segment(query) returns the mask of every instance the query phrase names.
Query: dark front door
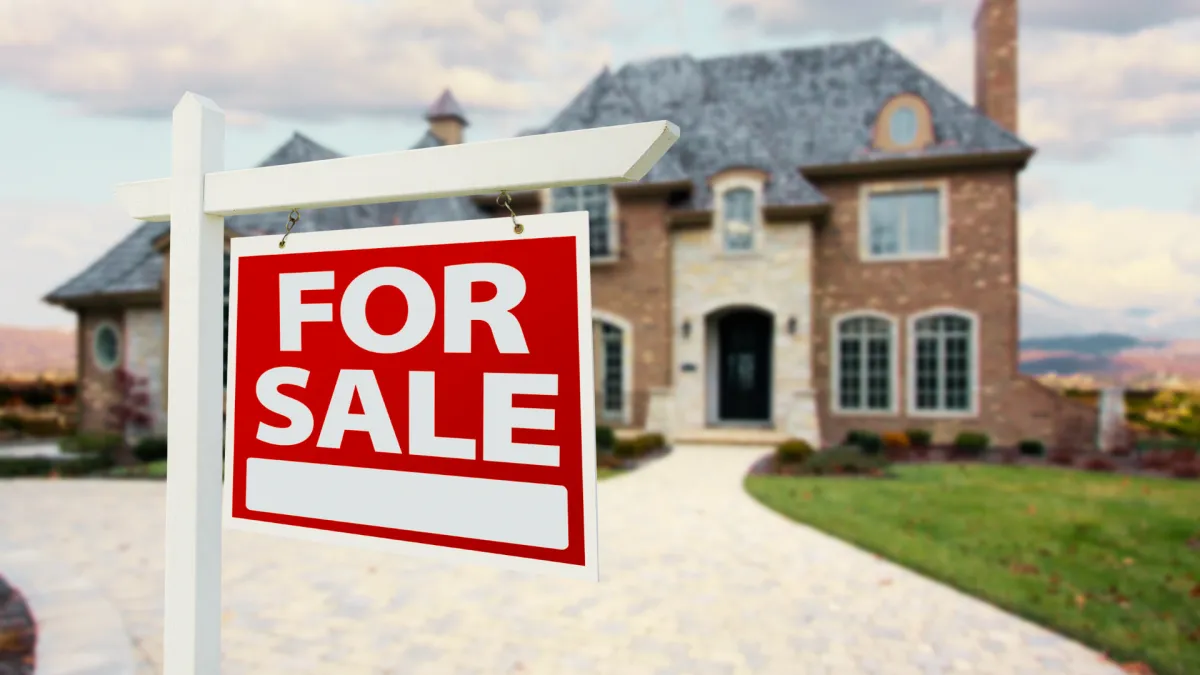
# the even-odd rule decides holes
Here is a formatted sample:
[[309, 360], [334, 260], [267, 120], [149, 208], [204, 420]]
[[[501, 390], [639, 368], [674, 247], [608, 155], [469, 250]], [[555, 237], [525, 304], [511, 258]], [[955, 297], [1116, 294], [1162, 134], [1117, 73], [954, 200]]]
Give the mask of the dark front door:
[[718, 412], [720, 421], [768, 421], [770, 417], [770, 399], [772, 374], [771, 359], [771, 340], [773, 329], [773, 318], [767, 313], [751, 310], [737, 310], [718, 319]]

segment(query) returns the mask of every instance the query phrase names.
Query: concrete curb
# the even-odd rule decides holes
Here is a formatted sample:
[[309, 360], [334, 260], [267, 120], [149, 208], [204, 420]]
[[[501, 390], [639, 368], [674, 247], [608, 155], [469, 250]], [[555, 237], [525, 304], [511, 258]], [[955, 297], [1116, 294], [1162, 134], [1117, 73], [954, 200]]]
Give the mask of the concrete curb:
[[69, 567], [31, 548], [16, 548], [0, 539], [0, 569], [13, 586], [22, 593], [33, 614], [38, 627], [36, 675], [135, 675], [135, 662], [133, 645], [120, 614], [113, 603], [106, 598], [91, 581], [77, 575]]

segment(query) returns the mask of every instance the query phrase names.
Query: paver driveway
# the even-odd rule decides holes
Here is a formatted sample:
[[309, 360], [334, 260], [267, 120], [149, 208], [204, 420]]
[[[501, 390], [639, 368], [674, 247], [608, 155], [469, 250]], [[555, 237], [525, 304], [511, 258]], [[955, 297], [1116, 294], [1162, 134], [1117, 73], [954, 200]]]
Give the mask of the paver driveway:
[[[713, 447], [682, 447], [666, 460], [600, 484], [601, 584], [520, 575], [228, 532], [224, 550], [224, 673], [560, 674], [855, 673], [1115, 674], [1119, 671], [1083, 647], [768, 511], [743, 493], [741, 482], [747, 467], [762, 451]], [[145, 674], [161, 669], [163, 483], [106, 481], [0, 482], [0, 534], [13, 546], [31, 547], [91, 578], [121, 613]]]

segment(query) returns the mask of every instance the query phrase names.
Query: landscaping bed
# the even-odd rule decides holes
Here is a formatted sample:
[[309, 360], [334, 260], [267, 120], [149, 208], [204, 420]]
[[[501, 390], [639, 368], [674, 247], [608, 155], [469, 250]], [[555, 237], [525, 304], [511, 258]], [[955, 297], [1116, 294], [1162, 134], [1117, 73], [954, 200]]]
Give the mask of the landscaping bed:
[[598, 479], [605, 479], [637, 468], [648, 462], [661, 458], [669, 454], [670, 450], [661, 434], [641, 434], [631, 438], [619, 439], [612, 428], [598, 425], [596, 432]]

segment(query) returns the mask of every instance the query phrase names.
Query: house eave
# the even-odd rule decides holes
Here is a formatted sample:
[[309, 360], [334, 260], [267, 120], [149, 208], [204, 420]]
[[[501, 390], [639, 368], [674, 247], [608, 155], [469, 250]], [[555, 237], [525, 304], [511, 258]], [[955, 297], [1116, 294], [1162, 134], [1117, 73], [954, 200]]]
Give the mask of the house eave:
[[1019, 171], [1024, 169], [1036, 151], [1031, 148], [1014, 151], [990, 152], [966, 154], [887, 158], [875, 160], [799, 167], [799, 171], [806, 178], [840, 178], [886, 174], [919, 173], [933, 171], [962, 170], [1008, 167]]
[[43, 298], [43, 302], [72, 311], [79, 311], [89, 309], [95, 309], [125, 307], [156, 307], [162, 305], [162, 295], [161, 290], [156, 290], [115, 293], [100, 293], [64, 298], [58, 298], [51, 296]]

